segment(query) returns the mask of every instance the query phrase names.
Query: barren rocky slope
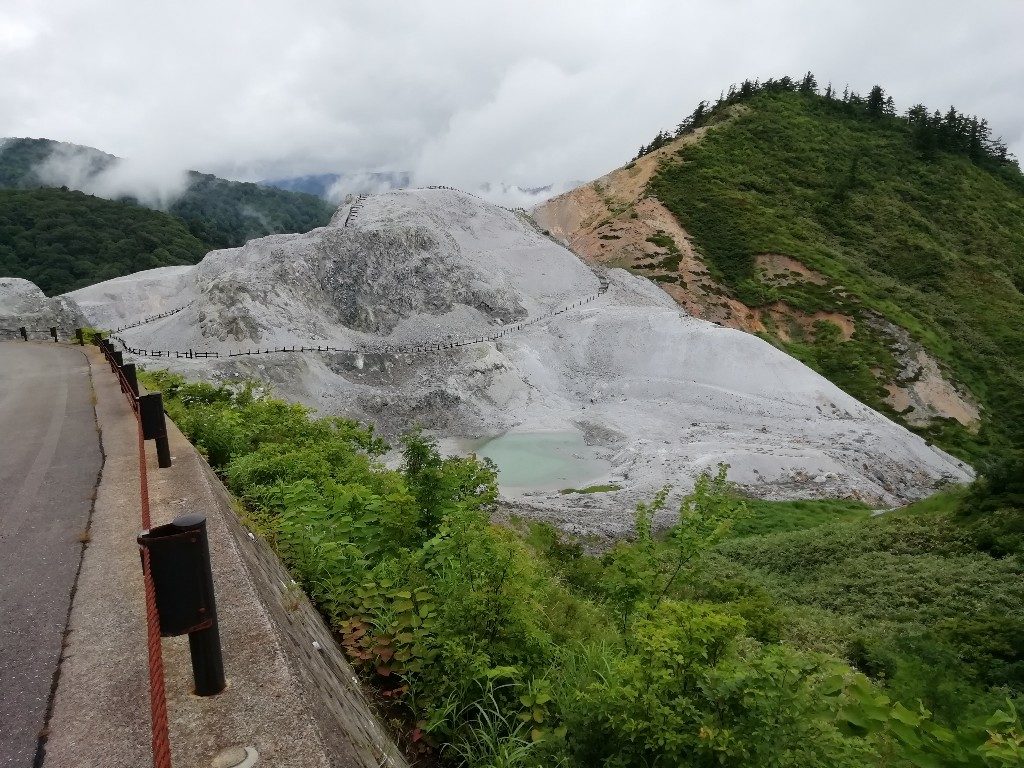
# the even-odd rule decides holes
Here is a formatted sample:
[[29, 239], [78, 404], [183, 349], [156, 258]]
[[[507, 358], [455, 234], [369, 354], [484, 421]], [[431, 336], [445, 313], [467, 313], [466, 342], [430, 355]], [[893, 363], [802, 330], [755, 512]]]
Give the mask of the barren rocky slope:
[[[676, 217], [650, 192], [647, 186], [661, 165], [677, 161], [680, 152], [723, 124], [702, 127], [589, 183], [554, 198], [536, 207], [532, 214], [538, 224], [590, 263], [625, 268], [653, 279], [690, 314], [729, 327], [755, 333], [769, 333], [788, 343], [794, 330], [809, 335], [817, 321], [826, 320], [839, 326], [848, 340], [856, 327], [854, 318], [841, 312], [803, 311], [782, 300], [758, 308], [746, 305], [710, 275], [707, 264]], [[979, 405], [965, 389], [951, 381], [934, 358], [902, 328], [878, 316], [872, 317], [877, 331], [889, 341], [900, 370], [895, 380], [884, 382], [888, 395], [885, 402], [914, 426], [925, 426], [938, 418], [953, 419], [974, 430], [980, 419]], [[756, 256], [758, 279], [768, 287], [804, 283], [828, 285], [827, 278], [790, 256], [765, 252]], [[745, 105], [729, 107], [729, 120], [744, 113]]]
[[[629, 526], [629, 507], [667, 482], [685, 491], [699, 472], [726, 461], [732, 479], [763, 497], [855, 496], [883, 506], [927, 494], [941, 481], [966, 481], [971, 470], [848, 396], [802, 364], [754, 336], [688, 316], [655, 284], [618, 269], [598, 273], [515, 214], [454, 190], [428, 189], [388, 192], [339, 209], [330, 226], [301, 235], [278, 235], [252, 241], [242, 248], [212, 252], [196, 267], [146, 272], [83, 289], [71, 294], [93, 322], [110, 325], [181, 307], [178, 313], [122, 332], [123, 342], [135, 349], [218, 351], [218, 359], [145, 358], [144, 362], [215, 378], [257, 378], [270, 382], [279, 393], [323, 409], [371, 421], [391, 435], [420, 423], [443, 438], [481, 438], [511, 430], [580, 433], [610, 467], [604, 479], [620, 483], [622, 491], [568, 498], [557, 493], [535, 493], [518, 499], [532, 511], [579, 530], [622, 534]], [[324, 344], [351, 351], [225, 357], [234, 351]], [[436, 346], [496, 336], [492, 340], [439, 350]]]
[[73, 333], [76, 328], [83, 327], [86, 323], [85, 319], [75, 302], [64, 297], [47, 298], [38, 286], [27, 280], [11, 277], [0, 277], [0, 339], [20, 337], [17, 333], [19, 328], [24, 327], [31, 332], [47, 332], [50, 327], [57, 327], [60, 334], [65, 338]]

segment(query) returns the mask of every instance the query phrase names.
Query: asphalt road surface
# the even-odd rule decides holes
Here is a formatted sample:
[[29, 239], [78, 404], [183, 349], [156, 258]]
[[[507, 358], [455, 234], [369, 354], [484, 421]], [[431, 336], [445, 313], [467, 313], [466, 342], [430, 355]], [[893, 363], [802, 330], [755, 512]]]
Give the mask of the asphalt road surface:
[[0, 768], [32, 768], [58, 665], [71, 597], [82, 553], [82, 537], [87, 528], [94, 490], [103, 459], [95, 420], [88, 363], [82, 351], [59, 344], [13, 342], [0, 344]]

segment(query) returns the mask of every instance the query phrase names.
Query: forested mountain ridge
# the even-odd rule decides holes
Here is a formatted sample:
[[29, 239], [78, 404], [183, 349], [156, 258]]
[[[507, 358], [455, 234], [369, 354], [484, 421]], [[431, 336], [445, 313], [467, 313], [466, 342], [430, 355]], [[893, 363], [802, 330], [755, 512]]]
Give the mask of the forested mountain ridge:
[[880, 86], [867, 97], [819, 89], [811, 77], [743, 83], [711, 106], [703, 102], [673, 133], [661, 132], [626, 166], [538, 208], [537, 220], [588, 258], [629, 268], [656, 280], [693, 314], [759, 334], [811, 365], [852, 394], [965, 457], [975, 459], [1024, 440], [1024, 177], [1000, 140], [993, 137], [986, 122], [951, 110], [937, 114], [918, 104], [899, 117]]
[[40, 189], [22, 190], [0, 189], [0, 275], [18, 277], [30, 280], [51, 296], [145, 269], [197, 263], [209, 247], [192, 235], [182, 221], [165, 213], [151, 210], [129, 203], [111, 201], [67, 189]]
[[[26, 217], [27, 206], [41, 206], [36, 213], [50, 215], [59, 208], [59, 201], [75, 199], [45, 193], [47, 187], [75, 187], [91, 193], [103, 186], [103, 175], [115, 170], [121, 159], [95, 149], [43, 139], [5, 139], [0, 142], [0, 189], [39, 190], [41, 194], [19, 196], [18, 223], [6, 222], [15, 229], [0, 231], [0, 254], [11, 275], [34, 280], [47, 293], [71, 290], [86, 284], [84, 276], [104, 275], [100, 279], [122, 275], [113, 264], [148, 263], [154, 259], [159, 265], [195, 263], [210, 249], [240, 246], [250, 239], [279, 232], [304, 232], [329, 222], [334, 206], [312, 195], [222, 179], [190, 170], [182, 179], [183, 192], [168, 195], [167, 201], [141, 200], [127, 193], [110, 204], [128, 206], [116, 216], [108, 206], [97, 204], [88, 207], [91, 212], [135, 222], [133, 228], [145, 230], [154, 226], [165, 231], [171, 239], [162, 249], [174, 255], [169, 262], [156, 246], [138, 251], [136, 261], [118, 256], [110, 263], [96, 250], [94, 257], [50, 226], [50, 236], [67, 241], [55, 251], [46, 247], [33, 252], [31, 263], [25, 261], [25, 223], [37, 220], [35, 215]], [[143, 204], [179, 221], [191, 239], [183, 239], [173, 226], [141, 213]], [[90, 236], [107, 243], [113, 234], [103, 226]], [[62, 261], [61, 266], [45, 264], [48, 253]], [[81, 213], [84, 204], [76, 199], [73, 208]], [[32, 275], [43, 275], [41, 284]], [[64, 257], [71, 256], [74, 266]], [[79, 235], [88, 228], [79, 227]]]
[[41, 171], [48, 160], [57, 152], [64, 152], [76, 156], [79, 168], [85, 177], [93, 176], [109, 168], [119, 159], [94, 148], [46, 139], [20, 138], [0, 138], [0, 188], [26, 189], [51, 186]]

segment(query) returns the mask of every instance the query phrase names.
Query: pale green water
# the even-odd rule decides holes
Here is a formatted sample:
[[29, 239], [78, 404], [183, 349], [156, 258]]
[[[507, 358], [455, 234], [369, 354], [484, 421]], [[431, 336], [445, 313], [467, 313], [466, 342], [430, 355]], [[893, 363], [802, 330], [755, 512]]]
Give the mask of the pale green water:
[[596, 455], [592, 448], [585, 444], [581, 434], [574, 432], [510, 432], [488, 441], [476, 449], [477, 455], [491, 458], [499, 468], [499, 486], [506, 491], [523, 491], [532, 490], [549, 491], [582, 486], [604, 477], [611, 465]]

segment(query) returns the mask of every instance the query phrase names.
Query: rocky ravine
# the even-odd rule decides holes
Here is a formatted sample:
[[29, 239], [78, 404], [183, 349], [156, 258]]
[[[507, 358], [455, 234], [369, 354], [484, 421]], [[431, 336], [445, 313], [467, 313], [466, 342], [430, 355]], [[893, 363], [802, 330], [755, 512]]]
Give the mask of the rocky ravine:
[[[283, 353], [242, 358], [143, 360], [211, 379], [256, 378], [271, 382], [278, 393], [322, 409], [367, 420], [393, 435], [419, 423], [443, 438], [481, 438], [512, 430], [580, 433], [610, 467], [604, 479], [621, 484], [621, 491], [579, 497], [550, 492], [516, 497], [523, 509], [579, 531], [618, 535], [630, 529], [632, 505], [668, 482], [683, 493], [700, 472], [728, 462], [731, 478], [755, 495], [772, 498], [854, 496], [882, 506], [926, 495], [940, 482], [969, 480], [971, 469], [859, 403], [798, 362], [754, 336], [691, 317], [652, 283], [615, 268], [601, 275], [514, 214], [453, 190], [428, 189], [390, 192], [365, 199], [354, 216], [344, 205], [329, 226], [306, 234], [269, 236], [237, 249], [212, 252], [197, 266], [145, 272], [71, 293], [94, 324], [116, 325], [182, 306], [181, 312], [121, 333], [132, 348], [228, 351], [320, 343], [356, 351], [349, 353]], [[396, 354], [394, 348], [504, 333], [500, 339], [441, 351]]]

